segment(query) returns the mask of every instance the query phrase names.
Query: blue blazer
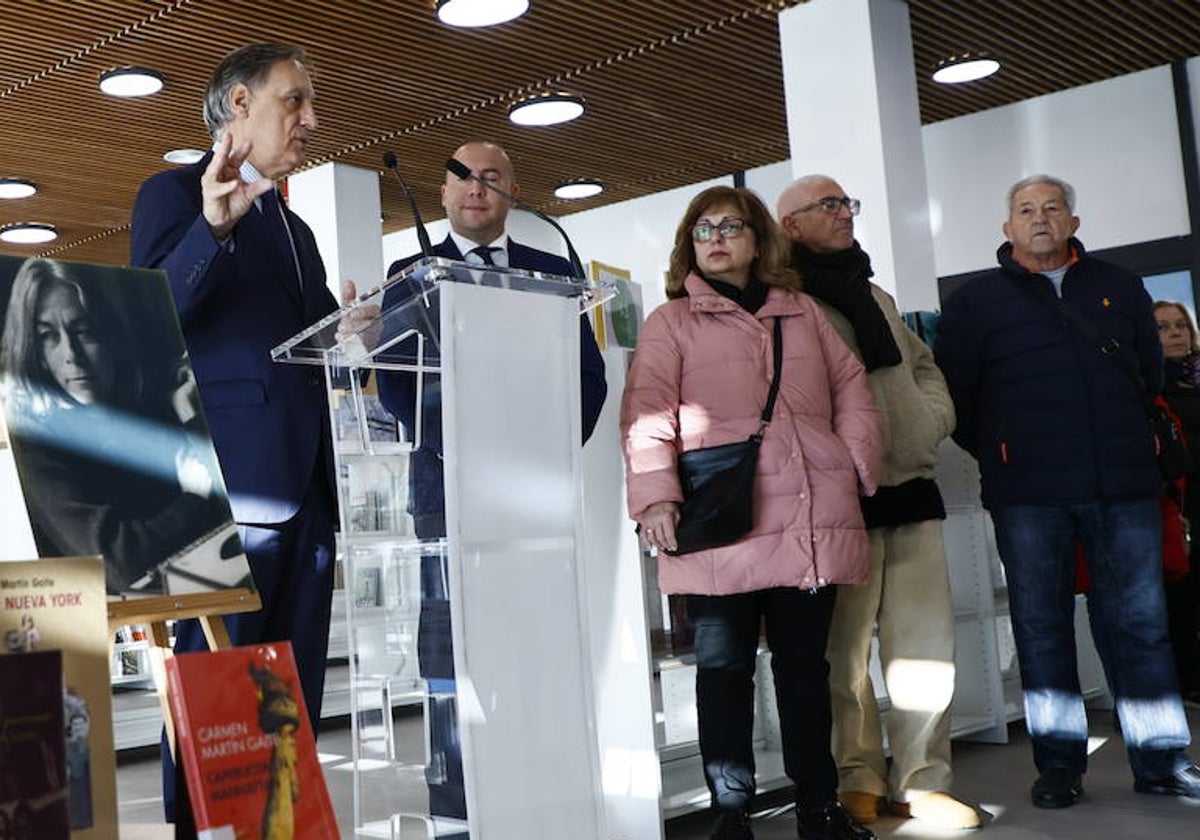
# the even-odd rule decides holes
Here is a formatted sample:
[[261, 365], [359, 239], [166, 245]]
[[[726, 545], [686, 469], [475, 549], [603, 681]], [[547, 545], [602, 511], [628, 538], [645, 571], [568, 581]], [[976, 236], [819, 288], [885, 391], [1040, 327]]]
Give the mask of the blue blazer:
[[296, 514], [317, 470], [329, 484], [332, 499], [336, 499], [328, 404], [323, 373], [319, 367], [272, 362], [271, 349], [338, 307], [326, 284], [325, 272], [311, 229], [292, 211], [285, 211], [299, 260], [302, 280], [298, 279], [290, 248], [267, 225], [274, 220], [253, 206], [239, 222], [224, 246], [215, 241], [202, 214], [200, 178], [211, 158], [211, 152], [195, 164], [154, 175], [143, 184], [135, 202], [132, 225], [132, 265], [166, 270], [235, 518], [242, 523], [280, 523]]
[[[440, 391], [436, 383], [426, 383], [422, 410], [424, 435], [422, 449], [413, 453], [410, 471], [410, 489], [409, 510], [413, 514], [418, 537], [430, 538], [444, 534], [444, 500], [441, 459], [441, 409]], [[589, 438], [597, 421], [607, 393], [604, 364], [588, 318], [581, 316], [580, 343], [581, 375], [581, 417], [584, 442]], [[378, 371], [377, 385], [381, 403], [411, 432], [415, 423], [415, 375], [395, 372]], [[570, 263], [562, 257], [522, 245], [510, 239], [508, 245], [509, 265], [514, 268], [569, 276], [573, 273]], [[464, 258], [448, 234], [445, 239], [432, 248], [433, 256], [457, 260]], [[423, 256], [416, 254], [395, 262], [388, 268], [387, 277], [392, 276]], [[384, 308], [393, 305], [402, 291], [394, 286], [385, 297]]]

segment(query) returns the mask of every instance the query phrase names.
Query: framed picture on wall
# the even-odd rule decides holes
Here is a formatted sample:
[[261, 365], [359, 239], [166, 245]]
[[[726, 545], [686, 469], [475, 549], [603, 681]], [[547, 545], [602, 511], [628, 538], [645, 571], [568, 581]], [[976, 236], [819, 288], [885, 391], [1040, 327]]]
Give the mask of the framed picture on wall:
[[615, 296], [595, 311], [595, 329], [598, 343], [603, 350], [606, 346], [618, 346], [632, 349], [636, 347], [642, 315], [642, 302], [640, 288], [633, 282], [629, 271], [593, 261], [589, 265], [589, 277], [592, 281], [610, 283], [615, 291]]

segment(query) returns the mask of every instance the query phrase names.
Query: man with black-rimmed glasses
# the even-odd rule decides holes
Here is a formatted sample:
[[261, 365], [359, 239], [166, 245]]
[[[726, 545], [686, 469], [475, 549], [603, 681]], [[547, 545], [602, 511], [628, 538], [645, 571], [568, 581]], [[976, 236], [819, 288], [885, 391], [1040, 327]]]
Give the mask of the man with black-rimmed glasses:
[[[965, 829], [981, 825], [977, 811], [951, 796], [950, 707], [955, 685], [955, 628], [942, 531], [945, 509], [933, 476], [939, 443], [954, 429], [954, 407], [930, 350], [902, 321], [891, 296], [872, 281], [871, 259], [854, 239], [854, 220], [862, 206], [830, 177], [814, 174], [797, 179], [782, 194], [778, 203], [779, 222], [792, 242], [792, 266], [802, 274], [805, 291], [817, 299], [841, 337], [863, 361], [873, 395], [887, 419], [885, 471], [875, 496], [860, 500], [870, 540], [870, 571], [866, 586], [839, 587], [828, 647], [834, 731], [834, 755], [839, 771], [839, 800], [856, 821], [873, 823], [883, 809], [944, 828]], [[885, 720], [892, 761], [889, 769], [869, 666], [875, 625], [891, 708]]]

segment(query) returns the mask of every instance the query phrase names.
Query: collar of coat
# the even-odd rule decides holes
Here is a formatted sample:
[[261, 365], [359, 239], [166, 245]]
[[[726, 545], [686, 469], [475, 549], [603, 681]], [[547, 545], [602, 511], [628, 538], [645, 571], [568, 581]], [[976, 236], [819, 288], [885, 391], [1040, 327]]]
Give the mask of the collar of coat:
[[792, 290], [774, 286], [769, 287], [766, 301], [760, 309], [753, 315], [747, 312], [737, 303], [719, 294], [701, 277], [693, 272], [685, 279], [684, 284], [690, 309], [694, 313], [740, 313], [746, 317], [757, 320], [772, 317], [803, 315], [806, 310], [803, 295]]
[[[1020, 264], [1013, 258], [1013, 247], [1011, 242], [1004, 242], [997, 251], [997, 259], [1002, 269], [1007, 273], [1021, 277], [1030, 277], [1041, 273], [1031, 271]], [[1070, 268], [1075, 264], [1088, 258], [1086, 250], [1082, 243], [1075, 237], [1071, 237], [1068, 241], [1071, 251], [1066, 267]]]

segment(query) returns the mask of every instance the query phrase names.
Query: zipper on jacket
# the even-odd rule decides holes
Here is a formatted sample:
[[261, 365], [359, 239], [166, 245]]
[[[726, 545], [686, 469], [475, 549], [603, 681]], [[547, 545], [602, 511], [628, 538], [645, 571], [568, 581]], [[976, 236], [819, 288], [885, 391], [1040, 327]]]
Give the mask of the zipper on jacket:
[[1006, 466], [1010, 464], [1010, 459], [1005, 426], [1006, 426], [1004, 415], [998, 412], [996, 420], [996, 426], [997, 442], [1001, 464]]

